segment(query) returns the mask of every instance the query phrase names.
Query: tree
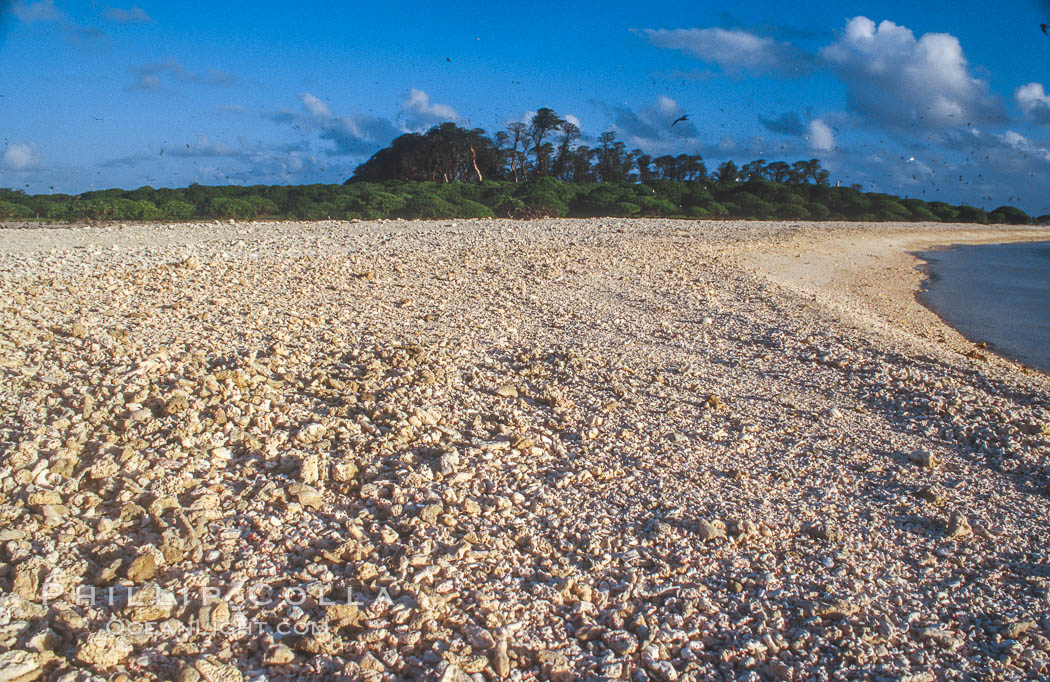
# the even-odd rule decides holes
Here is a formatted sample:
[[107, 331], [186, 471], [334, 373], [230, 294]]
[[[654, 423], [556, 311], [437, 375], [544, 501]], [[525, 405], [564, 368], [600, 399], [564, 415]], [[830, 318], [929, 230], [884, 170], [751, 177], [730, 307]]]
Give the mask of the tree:
[[733, 161], [726, 161], [719, 166], [716, 172], [716, 180], [719, 184], [724, 185], [737, 182], [740, 180], [738, 168]]
[[189, 218], [196, 212], [196, 207], [186, 201], [181, 201], [177, 199], [169, 199], [159, 207], [161, 211], [161, 215], [168, 219], [175, 220]]
[[707, 174], [706, 166], [700, 154], [680, 154], [676, 159], [682, 175], [679, 179], [686, 181], [701, 181], [705, 179]]
[[597, 151], [596, 170], [597, 180], [601, 182], [619, 182], [627, 180], [630, 175], [635, 159], [626, 151], [626, 147], [623, 142], [616, 140], [614, 131], [607, 131], [599, 135], [598, 139], [601, 146]]
[[573, 157], [572, 145], [580, 136], [580, 131], [578, 127], [571, 122], [565, 121], [561, 128], [562, 136], [557, 151], [552, 169], [552, 175], [559, 180], [572, 181]]
[[770, 162], [766, 167], [766, 176], [770, 181], [778, 183], [783, 183], [787, 181], [791, 175], [792, 169], [787, 163], [780, 161]]
[[19, 203], [4, 201], [0, 201], [0, 218], [8, 219], [13, 218], [18, 219], [29, 218], [33, 216], [32, 210], [28, 207]]
[[546, 107], [541, 107], [534, 115], [529, 123], [528, 134], [536, 161], [535, 176], [539, 177], [546, 175], [549, 169], [550, 159], [549, 148], [544, 148], [544, 139], [551, 133], [559, 129], [567, 122], [551, 109]]
[[996, 223], [1023, 225], [1031, 224], [1031, 219], [1023, 210], [1010, 206], [1000, 206], [989, 213], [989, 218], [991, 222]]
[[799, 182], [806, 182], [811, 181], [816, 185], [827, 185], [829, 182], [829, 175], [828, 171], [822, 168], [820, 160], [816, 159], [811, 159], [806, 161], [799, 161], [792, 165], [793, 171], [797, 172], [799, 176]]
[[643, 153], [639, 148], [630, 152], [634, 158], [634, 162], [638, 172], [639, 179], [643, 184], [648, 183], [657, 177], [652, 168], [653, 159], [650, 155]]
[[597, 156], [597, 150], [594, 150], [587, 146], [580, 145], [573, 151], [572, 160], [572, 178], [574, 183], [588, 183], [597, 181], [594, 162]]
[[656, 168], [656, 174], [659, 179], [666, 180], [671, 180], [675, 179], [677, 162], [674, 156], [668, 155], [663, 155], [653, 159], [653, 163]]
[[549, 172], [553, 163], [552, 158], [554, 151], [554, 147], [549, 141], [533, 148], [533, 153], [535, 161], [533, 169], [533, 179], [549, 175]]
[[497, 141], [505, 159], [505, 163], [511, 167], [514, 181], [519, 182], [526, 179], [526, 154], [528, 147], [528, 126], [521, 122], [513, 122], [507, 126], [507, 130], [497, 135]]
[[766, 179], [766, 161], [763, 159], [759, 159], [750, 162], [744, 165], [740, 170], [741, 177], [746, 181]]
[[967, 205], [958, 206], [957, 221], [964, 223], [988, 224], [989, 220], [989, 214], [982, 209]]
[[444, 123], [430, 129], [425, 134], [409, 133], [398, 137], [387, 147], [376, 152], [368, 161], [358, 166], [349, 182], [399, 180], [408, 180], [442, 182], [479, 182], [487, 178], [499, 178], [502, 174], [503, 164], [500, 151], [481, 129], [465, 130], [453, 123]]
[[543, 177], [522, 184], [515, 194], [522, 204], [521, 216], [531, 218], [564, 216], [568, 211], [568, 205], [572, 198], [573, 191], [570, 186], [559, 182], [549, 177]]
[[958, 219], [959, 209], [943, 202], [929, 202], [926, 207], [934, 213], [939, 221], [944, 222], [953, 222]]

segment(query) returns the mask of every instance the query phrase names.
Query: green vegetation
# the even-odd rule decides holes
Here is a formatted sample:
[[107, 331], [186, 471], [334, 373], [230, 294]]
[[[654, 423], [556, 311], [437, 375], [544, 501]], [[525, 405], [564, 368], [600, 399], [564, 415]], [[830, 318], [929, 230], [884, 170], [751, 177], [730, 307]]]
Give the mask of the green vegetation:
[[1028, 224], [1033, 220], [1018, 208], [1002, 206], [989, 213], [979, 208], [860, 191], [860, 186], [834, 187], [818, 159], [793, 162], [756, 160], [740, 166], [726, 160], [710, 175], [700, 155], [679, 154], [653, 157], [638, 150], [628, 150], [612, 131], [600, 134], [594, 148], [579, 144], [580, 130], [550, 109], [540, 108], [529, 124], [513, 123], [490, 139], [482, 129], [467, 130], [448, 122], [423, 133], [403, 134], [356, 169], [344, 185], [265, 186], [200, 186], [175, 189], [144, 187], [129, 191], [114, 189], [76, 195], [29, 195], [19, 190], [0, 189], [0, 220], [44, 219], [53, 221], [239, 219], [326, 219], [548, 217], [668, 217], [702, 219], [913, 221]]
[[[989, 213], [973, 206], [957, 206], [816, 184], [786, 185], [760, 179], [722, 183], [709, 180], [668, 180], [572, 183], [544, 177], [524, 182], [496, 181], [449, 183], [393, 180], [342, 185], [216, 187], [196, 185], [181, 189], [109, 190], [78, 195], [30, 195], [0, 188], [0, 220], [46, 219], [52, 221], [114, 221], [230, 219], [300, 219], [305, 220], [407, 218], [436, 219], [504, 217], [523, 218], [554, 217], [666, 217], [704, 219], [915, 221], [1028, 224], [1033, 221], [1020, 209], [1003, 206]], [[131, 199], [132, 194], [150, 199]]]

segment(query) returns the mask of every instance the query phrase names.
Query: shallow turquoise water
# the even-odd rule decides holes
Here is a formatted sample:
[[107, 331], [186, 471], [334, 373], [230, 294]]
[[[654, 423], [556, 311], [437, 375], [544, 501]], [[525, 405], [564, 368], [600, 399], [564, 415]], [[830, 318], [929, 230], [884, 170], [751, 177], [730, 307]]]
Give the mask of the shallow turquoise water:
[[946, 250], [922, 252], [917, 255], [927, 261], [930, 273], [927, 290], [920, 295], [920, 300], [971, 341], [987, 343], [991, 348], [1028, 366], [1050, 373], [1050, 242], [1026, 242], [1022, 243], [956, 246]]

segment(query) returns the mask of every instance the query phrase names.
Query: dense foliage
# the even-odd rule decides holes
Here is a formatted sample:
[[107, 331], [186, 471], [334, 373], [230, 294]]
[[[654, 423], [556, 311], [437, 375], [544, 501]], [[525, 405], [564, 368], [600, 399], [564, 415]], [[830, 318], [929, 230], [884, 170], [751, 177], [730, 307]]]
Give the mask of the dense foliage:
[[1002, 206], [989, 213], [979, 208], [860, 191], [859, 186], [834, 188], [817, 158], [794, 162], [755, 160], [740, 167], [726, 160], [710, 175], [700, 155], [680, 154], [653, 157], [638, 150], [630, 150], [609, 131], [598, 136], [595, 148], [580, 144], [579, 128], [550, 109], [540, 108], [529, 123], [513, 123], [490, 139], [481, 128], [468, 130], [447, 122], [425, 132], [404, 134], [359, 166], [345, 185], [265, 186], [197, 186], [178, 189], [144, 187], [134, 190], [113, 189], [76, 195], [30, 195], [18, 190], [0, 189], [0, 219], [45, 219], [54, 221], [236, 219], [277, 218], [314, 220], [327, 219], [538, 217], [644, 216], [649, 217], [777, 219], [796, 220], [925, 221], [1028, 224], [1032, 219], [1018, 208]]
[[357, 182], [345, 185], [269, 186], [192, 186], [180, 189], [105, 190], [77, 195], [32, 195], [0, 188], [0, 219], [44, 219], [57, 221], [239, 219], [267, 218], [317, 220], [330, 219], [536, 217], [648, 216], [653, 217], [774, 219], [797, 220], [920, 221], [1029, 224], [1031, 220], [1022, 210], [1004, 206], [989, 212], [970, 206], [955, 206], [819, 184], [783, 184], [760, 179], [722, 182], [711, 180], [666, 180], [570, 183], [544, 177], [525, 182], [493, 181], [451, 183], [415, 181]]

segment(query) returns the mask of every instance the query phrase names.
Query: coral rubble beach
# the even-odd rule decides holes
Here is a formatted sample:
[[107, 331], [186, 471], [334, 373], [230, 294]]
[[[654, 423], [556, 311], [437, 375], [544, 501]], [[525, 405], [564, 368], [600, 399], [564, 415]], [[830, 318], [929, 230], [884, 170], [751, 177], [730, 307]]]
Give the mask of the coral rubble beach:
[[0, 673], [3, 679], [178, 679], [637, 679], [1035, 679], [1050, 672], [1050, 378], [974, 347], [914, 300], [923, 277], [909, 251], [953, 243], [1050, 238], [1047, 229], [909, 224], [791, 223], [597, 219], [593, 220], [267, 223], [25, 228], [0, 231]]

